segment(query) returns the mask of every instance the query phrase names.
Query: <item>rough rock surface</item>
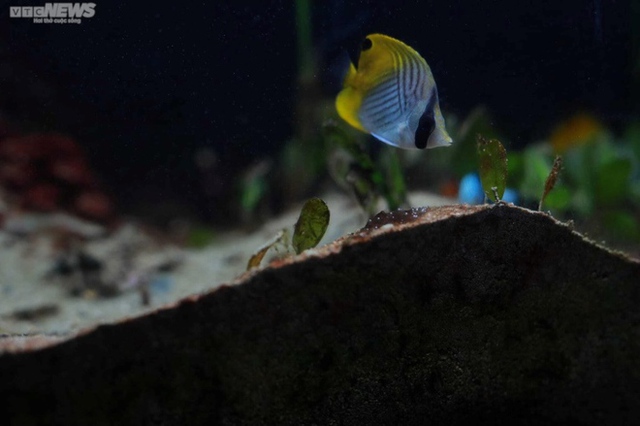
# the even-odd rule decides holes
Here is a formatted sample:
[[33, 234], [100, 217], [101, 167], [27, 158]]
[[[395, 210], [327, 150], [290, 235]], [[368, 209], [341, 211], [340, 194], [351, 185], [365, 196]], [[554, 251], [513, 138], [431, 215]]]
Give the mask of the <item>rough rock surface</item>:
[[640, 264], [597, 246], [546, 215], [504, 205], [475, 207], [453, 206], [379, 218], [366, 229], [324, 247], [249, 273], [233, 284], [132, 320], [100, 327], [64, 339], [41, 336], [0, 340], [0, 377], [0, 396], [3, 424], [475, 424], [633, 424], [640, 416]]

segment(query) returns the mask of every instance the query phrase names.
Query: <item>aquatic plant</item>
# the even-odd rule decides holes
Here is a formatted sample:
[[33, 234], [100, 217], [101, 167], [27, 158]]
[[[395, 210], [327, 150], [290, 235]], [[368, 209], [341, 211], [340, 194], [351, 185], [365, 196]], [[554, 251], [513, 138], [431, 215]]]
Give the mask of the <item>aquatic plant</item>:
[[542, 206], [544, 201], [546, 197], [549, 193], [554, 187], [558, 179], [562, 166], [562, 156], [557, 155], [555, 159], [551, 170], [549, 174], [545, 183], [544, 191], [541, 198], [538, 206], [538, 210], [542, 210]]
[[324, 235], [328, 226], [330, 219], [330, 212], [325, 202], [319, 198], [312, 198], [305, 203], [298, 219], [294, 227], [294, 231], [292, 239], [292, 244], [296, 254], [300, 254], [304, 250], [315, 247], [320, 241]]
[[257, 217], [261, 206], [266, 203], [266, 198], [269, 193], [271, 182], [268, 180], [272, 177], [268, 174], [272, 171], [272, 165], [270, 160], [262, 160], [242, 172], [238, 185], [239, 199], [239, 206], [242, 222], [247, 226], [258, 223]]
[[297, 67], [294, 115], [294, 130], [292, 138], [286, 143], [279, 159], [278, 173], [276, 186], [281, 188], [282, 196], [285, 201], [292, 202], [307, 194], [323, 175], [326, 168], [326, 151], [321, 133], [321, 123], [327, 117], [330, 103], [325, 98], [320, 87], [319, 74], [312, 38], [312, 32], [311, 5], [309, 0], [296, 0], [295, 5], [295, 19], [297, 50]]
[[[548, 183], [547, 176], [553, 173], [555, 152], [563, 151], [564, 173], [555, 185], [555, 189], [543, 198], [545, 208], [560, 217], [574, 217], [585, 223], [589, 229], [604, 231], [605, 236], [611, 236], [619, 240], [640, 241], [639, 209], [640, 205], [640, 125], [636, 123], [629, 126], [620, 138], [616, 138], [603, 125], [585, 122], [585, 115], [580, 115], [579, 119], [569, 118], [570, 123], [558, 126], [548, 140], [528, 147], [524, 151], [508, 153], [510, 172], [519, 191], [526, 200], [535, 200]], [[570, 129], [574, 130], [575, 134], [572, 139]]]
[[334, 120], [326, 120], [324, 127], [324, 133], [329, 153], [328, 165], [331, 176], [338, 185], [353, 194], [367, 215], [371, 217], [378, 211], [378, 201], [380, 197], [384, 199], [389, 210], [394, 210], [407, 204], [407, 189], [404, 176], [404, 170], [395, 148], [384, 146], [376, 162], [362, 145], [362, 134], [357, 133]]
[[487, 139], [478, 133], [477, 138], [477, 147], [480, 179], [486, 196], [494, 201], [500, 201], [506, 189], [507, 171], [507, 155], [505, 149], [498, 139]]
[[284, 229], [278, 232], [272, 240], [260, 248], [249, 260], [247, 266], [247, 270], [258, 267], [268, 251], [273, 247], [279, 246], [284, 247], [285, 252], [299, 254], [305, 250], [315, 247], [320, 241], [324, 235], [328, 226], [330, 219], [330, 212], [325, 202], [319, 198], [313, 198], [306, 201], [294, 226], [293, 236], [290, 239], [288, 230]]

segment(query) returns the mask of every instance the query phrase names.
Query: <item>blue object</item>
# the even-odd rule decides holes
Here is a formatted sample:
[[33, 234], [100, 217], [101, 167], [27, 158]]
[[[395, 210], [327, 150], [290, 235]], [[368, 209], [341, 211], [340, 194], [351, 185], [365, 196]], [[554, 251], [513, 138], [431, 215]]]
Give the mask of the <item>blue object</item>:
[[[466, 175], [461, 179], [459, 187], [458, 199], [460, 203], [469, 204], [481, 204], [484, 202], [485, 196], [478, 173], [473, 172]], [[516, 190], [510, 188], [506, 188], [501, 201], [516, 204], [519, 202], [519, 196]]]
[[484, 194], [481, 182], [478, 174], [474, 172], [475, 173], [469, 173], [462, 178], [460, 182], [458, 196], [459, 202], [465, 204], [482, 204], [484, 201]]
[[169, 293], [173, 285], [173, 279], [166, 275], [157, 275], [151, 282], [149, 286], [150, 289], [153, 294], [158, 294]]
[[509, 203], [518, 204], [519, 200], [519, 198], [518, 194], [516, 190], [510, 188], [506, 188], [502, 198], [502, 201], [508, 202]]

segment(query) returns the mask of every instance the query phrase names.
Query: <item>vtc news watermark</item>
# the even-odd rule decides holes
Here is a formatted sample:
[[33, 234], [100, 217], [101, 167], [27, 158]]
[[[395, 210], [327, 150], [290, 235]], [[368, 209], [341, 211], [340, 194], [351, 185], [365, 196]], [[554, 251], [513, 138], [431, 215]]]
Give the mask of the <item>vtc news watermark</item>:
[[81, 24], [81, 18], [92, 18], [95, 14], [96, 3], [47, 3], [43, 6], [10, 6], [10, 18], [23, 18], [32, 19], [33, 23], [56, 24]]

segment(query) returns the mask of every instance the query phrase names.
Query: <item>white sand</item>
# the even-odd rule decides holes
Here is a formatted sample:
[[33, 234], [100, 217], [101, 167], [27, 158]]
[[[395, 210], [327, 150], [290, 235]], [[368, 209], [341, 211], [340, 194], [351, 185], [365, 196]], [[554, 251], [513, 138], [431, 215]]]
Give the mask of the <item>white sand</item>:
[[[51, 248], [51, 237], [44, 234], [36, 238], [17, 238], [4, 231], [0, 231], [0, 334], [41, 333], [65, 333], [142, 314], [190, 295], [208, 291], [232, 280], [245, 271], [248, 260], [259, 248], [272, 239], [283, 228], [292, 229], [300, 210], [299, 206], [274, 219], [252, 234], [231, 232], [216, 239], [213, 245], [201, 250], [185, 250], [174, 247], [165, 247], [147, 250], [140, 254], [136, 264], [140, 265], [157, 263], [163, 259], [181, 257], [182, 263], [175, 271], [160, 276], [151, 287], [150, 305], [144, 306], [138, 291], [130, 290], [111, 298], [72, 297], [59, 279], [50, 280], [43, 279], [54, 263], [55, 253]], [[354, 202], [344, 195], [330, 194], [322, 197], [327, 203], [331, 213], [330, 225], [320, 245], [330, 242], [345, 234], [356, 231], [366, 223], [366, 218]], [[131, 239], [131, 228], [88, 243], [83, 249], [101, 259], [109, 257], [108, 253], [116, 253], [125, 239]], [[58, 313], [36, 320], [19, 320], [10, 315], [18, 310], [37, 307], [44, 305], [54, 305], [58, 307]], [[411, 194], [411, 204], [415, 206], [434, 206], [452, 204], [453, 200], [422, 193]], [[268, 254], [263, 264], [277, 253]]]

